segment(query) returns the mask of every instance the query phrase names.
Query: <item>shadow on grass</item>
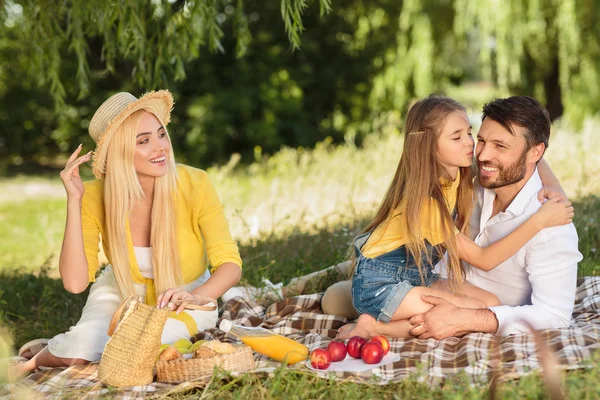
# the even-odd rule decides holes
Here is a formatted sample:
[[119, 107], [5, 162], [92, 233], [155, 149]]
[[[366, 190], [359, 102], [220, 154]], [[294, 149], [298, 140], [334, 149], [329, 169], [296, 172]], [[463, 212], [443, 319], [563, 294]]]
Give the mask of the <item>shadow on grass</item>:
[[[243, 284], [258, 285], [262, 278], [269, 278], [273, 283], [282, 282], [287, 283], [292, 278], [316, 271], [344, 260], [352, 239], [367, 221], [360, 220], [352, 223], [310, 229], [310, 234], [296, 229], [284, 235], [268, 234], [247, 244], [241, 245], [240, 250], [244, 263]], [[76, 295], [64, 291], [61, 280], [48, 277], [49, 266], [42, 266], [37, 273], [6, 272], [0, 273], [0, 324], [10, 330], [14, 336], [14, 342], [17, 347], [33, 338], [50, 337], [67, 330], [77, 322], [89, 291]], [[588, 196], [575, 203], [576, 214], [575, 221], [579, 235], [579, 247], [584, 257], [579, 267], [579, 275], [600, 275], [600, 196]], [[327, 276], [318, 286], [310, 288], [313, 291], [322, 291], [339, 277]]]

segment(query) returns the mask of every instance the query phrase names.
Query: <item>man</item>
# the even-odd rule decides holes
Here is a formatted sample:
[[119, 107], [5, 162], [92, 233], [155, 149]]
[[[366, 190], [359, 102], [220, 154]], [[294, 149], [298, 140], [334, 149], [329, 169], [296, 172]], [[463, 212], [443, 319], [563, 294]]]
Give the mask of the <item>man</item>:
[[[423, 300], [434, 306], [428, 312], [411, 318], [411, 334], [423, 338], [441, 339], [473, 332], [483, 332], [507, 335], [528, 331], [527, 322], [535, 329], [560, 328], [569, 326], [574, 303], [578, 262], [583, 258], [578, 249], [578, 238], [575, 228], [572, 224], [544, 229], [516, 254], [491, 271], [486, 272], [470, 267], [467, 276], [468, 282], [496, 294], [503, 305], [484, 309], [462, 309], [438, 297], [423, 296]], [[514, 230], [542, 206], [536, 196], [543, 186], [536, 166], [548, 145], [551, 124], [547, 110], [535, 99], [522, 95], [493, 101], [485, 105], [476, 148], [479, 187], [476, 187], [476, 203], [471, 224], [473, 239], [479, 246], [488, 246]]]

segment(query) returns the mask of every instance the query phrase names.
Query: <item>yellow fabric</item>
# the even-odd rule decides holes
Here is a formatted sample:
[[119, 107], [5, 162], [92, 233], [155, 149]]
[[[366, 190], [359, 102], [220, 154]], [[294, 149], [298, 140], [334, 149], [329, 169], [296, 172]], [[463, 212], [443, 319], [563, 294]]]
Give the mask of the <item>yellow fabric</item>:
[[[362, 247], [362, 252], [366, 257], [373, 258], [389, 252], [399, 247], [408, 243], [408, 239], [407, 234], [408, 230], [406, 217], [403, 211], [406, 203], [402, 202], [393, 213], [394, 217], [383, 223], [376, 228], [365, 245]], [[429, 199], [429, 201], [424, 203], [421, 210], [420, 219], [421, 233], [423, 238], [433, 245], [440, 244], [449, 238], [443, 236], [442, 225], [442, 217], [438, 205], [433, 199]], [[444, 186], [443, 192], [446, 203], [450, 212], [454, 209], [456, 204], [458, 187], [460, 182], [460, 172], [456, 178], [450, 185]], [[458, 233], [458, 229], [454, 228], [454, 234]]]
[[[242, 263], [237, 245], [231, 236], [219, 197], [206, 172], [189, 166], [177, 164], [178, 181], [176, 206], [177, 224], [177, 236], [180, 266], [184, 283], [192, 282], [202, 275], [211, 264], [213, 273], [222, 263], [231, 262], [241, 267]], [[89, 281], [93, 282], [99, 267], [98, 262], [99, 242], [101, 236], [103, 249], [110, 264], [111, 256], [107, 246], [106, 229], [104, 215], [103, 182], [99, 180], [84, 182], [85, 191], [82, 203], [82, 227], [85, 252], [88, 264]], [[128, 220], [126, 223], [127, 244], [133, 282], [146, 285], [146, 304], [156, 305], [156, 294], [153, 279], [144, 278], [139, 270], [133, 248]]]
[[189, 332], [190, 337], [194, 336], [198, 331], [197, 323], [191, 315], [184, 311], [178, 314], [172, 310], [169, 314], [169, 318], [175, 319], [183, 322], [186, 326]]

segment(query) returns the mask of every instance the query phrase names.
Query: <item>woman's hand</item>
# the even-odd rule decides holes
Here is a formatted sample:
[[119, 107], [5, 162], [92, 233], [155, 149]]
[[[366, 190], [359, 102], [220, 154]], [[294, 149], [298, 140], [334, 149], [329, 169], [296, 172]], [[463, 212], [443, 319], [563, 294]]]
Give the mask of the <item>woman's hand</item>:
[[[172, 288], [168, 289], [159, 295], [157, 299], [157, 308], [169, 307], [172, 311], [176, 311], [178, 315], [182, 311], [184, 311], [187, 304], [193, 302], [197, 300], [195, 296], [189, 292], [179, 288]], [[177, 302], [177, 304], [173, 303]]]
[[60, 172], [60, 176], [67, 193], [68, 199], [80, 200], [83, 196], [84, 192], [84, 186], [79, 174], [79, 166], [91, 159], [91, 151], [81, 157], [77, 158], [83, 146], [79, 145], [75, 152], [70, 156], [64, 169]]
[[546, 201], [535, 215], [539, 222], [541, 227], [544, 228], [568, 224], [572, 222], [574, 215], [574, 209], [570, 201], [560, 201], [558, 197], [556, 197]]

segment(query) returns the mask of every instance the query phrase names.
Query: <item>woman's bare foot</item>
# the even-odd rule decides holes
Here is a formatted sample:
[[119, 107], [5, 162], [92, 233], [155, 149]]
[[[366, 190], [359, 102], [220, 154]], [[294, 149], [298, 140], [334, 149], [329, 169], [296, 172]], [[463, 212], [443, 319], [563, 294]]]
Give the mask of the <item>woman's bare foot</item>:
[[367, 314], [361, 314], [355, 324], [349, 324], [345, 325], [338, 330], [338, 335], [336, 336], [340, 339], [347, 339], [353, 336], [360, 336], [364, 338], [368, 339], [379, 334], [377, 330], [377, 326], [379, 323], [375, 318]]
[[18, 351], [18, 355], [27, 359], [31, 359], [38, 353], [44, 349], [48, 344], [50, 340], [45, 338], [41, 338], [39, 339], [35, 339], [28, 342], [23, 345]]
[[9, 361], [8, 370], [8, 378], [9, 382], [15, 382], [20, 380], [31, 373], [31, 371], [28, 367], [29, 360], [22, 357], [13, 357], [13, 359]]
[[31, 359], [22, 362], [18, 362], [13, 370], [15, 374], [20, 374], [25, 376], [31, 373], [41, 366], [46, 367], [58, 367], [63, 368], [73, 366], [71, 365], [90, 363], [87, 360], [74, 358], [60, 358], [55, 356], [49, 352], [48, 347], [45, 347]]

